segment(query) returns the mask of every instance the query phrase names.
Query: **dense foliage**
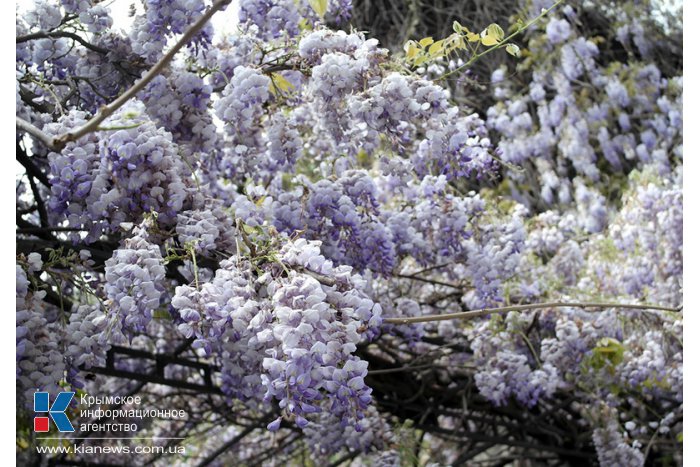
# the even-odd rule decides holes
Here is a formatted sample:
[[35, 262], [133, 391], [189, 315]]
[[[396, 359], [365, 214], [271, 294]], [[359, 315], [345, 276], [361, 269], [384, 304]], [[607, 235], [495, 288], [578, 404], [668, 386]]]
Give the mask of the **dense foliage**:
[[[681, 463], [683, 362], [682, 353], [682, 64], [673, 40], [682, 28], [679, 20], [644, 1], [572, 2], [509, 1], [512, 28], [455, 17], [450, 32], [408, 42], [404, 52], [391, 52], [370, 35], [351, 28], [354, 7], [349, 0], [145, 0], [131, 8], [129, 30], [115, 27], [105, 1], [35, 0], [28, 10], [17, 11], [17, 187], [17, 459], [24, 465], [132, 464], [181, 465], [502, 465], [520, 460], [529, 465], [668, 465]], [[126, 418], [117, 421], [138, 427], [126, 436], [152, 438], [156, 445], [182, 445], [186, 453], [125, 457], [117, 453], [38, 452], [35, 446], [68, 446], [69, 442], [40, 440], [32, 430], [33, 393], [75, 391], [78, 396], [142, 396], [142, 408], [185, 410], [184, 419]], [[121, 432], [90, 430], [63, 437], [85, 437], [77, 445], [110, 446]], [[238, 14], [236, 32], [218, 33], [206, 20], [221, 9], [220, 15]], [[68, 409], [73, 425], [112, 422], [81, 417], [77, 401]], [[479, 73], [484, 62], [493, 64], [491, 77]]]

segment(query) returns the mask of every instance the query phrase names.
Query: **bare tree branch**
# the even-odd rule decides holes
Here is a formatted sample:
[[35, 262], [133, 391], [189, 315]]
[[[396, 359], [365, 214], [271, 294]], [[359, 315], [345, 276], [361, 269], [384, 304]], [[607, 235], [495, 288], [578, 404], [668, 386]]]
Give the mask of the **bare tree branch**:
[[28, 179], [35, 201], [40, 219], [41, 228], [48, 228], [48, 215], [45, 204], [42, 198], [38, 187], [32, 175], [28, 175]]
[[26, 169], [27, 173], [35, 178], [46, 187], [50, 188], [50, 183], [46, 175], [42, 170], [38, 168], [17, 141], [16, 148], [16, 160]]
[[29, 122], [19, 117], [16, 117], [16, 127], [32, 136], [43, 144], [50, 149], [55, 151], [59, 151], [60, 149], [56, 142], [55, 138], [52, 137], [45, 133], [41, 130], [33, 125]]
[[563, 307], [584, 308], [608, 308], [650, 310], [677, 312], [681, 311], [682, 307], [673, 308], [654, 305], [632, 304], [606, 303], [554, 302], [545, 303], [517, 305], [495, 308], [489, 308], [456, 313], [451, 313], [439, 315], [428, 315], [415, 317], [399, 318], [388, 318], [383, 320], [384, 323], [391, 324], [406, 324], [424, 322], [440, 321], [456, 319], [471, 319], [495, 313], [501, 313], [513, 311], [523, 311], [548, 308], [559, 308]]
[[88, 229], [81, 228], [77, 227], [56, 227], [47, 226], [43, 227], [36, 227], [18, 228], [15, 233], [26, 234], [31, 234], [41, 232], [77, 232], [88, 231]]
[[436, 285], [440, 285], [457, 289], [463, 289], [462, 286], [442, 281], [423, 277], [415, 275], [416, 274], [411, 275], [401, 274], [396, 274], [395, 277], [406, 279], [414, 280], [428, 283]]

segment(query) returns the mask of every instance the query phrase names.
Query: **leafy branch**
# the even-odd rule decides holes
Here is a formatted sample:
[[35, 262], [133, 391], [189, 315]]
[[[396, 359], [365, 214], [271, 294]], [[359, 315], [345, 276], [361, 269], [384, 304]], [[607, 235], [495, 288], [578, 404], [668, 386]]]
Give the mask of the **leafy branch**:
[[[505, 48], [512, 55], [518, 56], [520, 52], [518, 46], [509, 42], [522, 32], [530, 27], [546, 16], [557, 7], [565, 1], [563, 0], [558, 0], [548, 8], [541, 11], [540, 15], [532, 19], [527, 23], [517, 28], [513, 33], [506, 37], [502, 29], [496, 24], [491, 25], [479, 35], [471, 32], [466, 28], [455, 22], [454, 28], [457, 34], [464, 34], [468, 42], [479, 42], [490, 47], [479, 53], [475, 53], [466, 63], [438, 77], [433, 81], [440, 81], [465, 70], [478, 60], [497, 49]], [[448, 52], [454, 50], [454, 46]], [[454, 39], [451, 43], [455, 43]]]

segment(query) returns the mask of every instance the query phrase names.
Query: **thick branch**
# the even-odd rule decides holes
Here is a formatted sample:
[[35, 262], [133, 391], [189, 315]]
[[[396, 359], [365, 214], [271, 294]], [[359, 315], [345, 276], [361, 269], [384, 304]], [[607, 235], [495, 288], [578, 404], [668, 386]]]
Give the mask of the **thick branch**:
[[19, 117], [16, 117], [16, 127], [23, 131], [24, 131], [36, 139], [50, 149], [54, 151], [60, 151], [60, 148], [65, 145], [65, 143], [59, 147], [59, 146], [56, 142], [56, 140], [38, 128], [33, 125], [29, 122]]
[[[16, 216], [16, 224], [18, 228], [25, 229], [39, 229], [31, 234], [49, 242], [56, 240], [49, 232], [23, 219], [18, 213]], [[22, 251], [19, 247], [19, 243], [17, 251]]]
[[675, 312], [679, 312], [682, 307], [675, 308], [652, 305], [628, 304], [608, 303], [551, 302], [535, 304], [517, 305], [495, 308], [491, 308], [455, 313], [451, 313], [439, 315], [428, 315], [415, 317], [399, 318], [388, 318], [383, 320], [384, 323], [391, 324], [406, 324], [424, 322], [440, 321], [456, 319], [471, 319], [495, 313], [501, 313], [513, 311], [525, 311], [538, 309], [567, 307], [580, 308], [611, 308], [626, 309], [651, 310]]
[[35, 178], [45, 186], [50, 189], [50, 183], [46, 174], [37, 167], [32, 160], [26, 153], [22, 148], [18, 142], [16, 145], [16, 160], [27, 170], [27, 174]]
[[332, 287], [336, 285], [336, 281], [330, 277], [324, 276], [308, 269], [304, 267], [304, 273], [316, 279], [320, 283], [327, 286]]
[[51, 114], [54, 110], [53, 106], [49, 105], [45, 102], [40, 103], [35, 101], [36, 98], [41, 97], [35, 93], [31, 90], [22, 84], [20, 80], [19, 94], [23, 102], [33, 109], [41, 113], [47, 113]]
[[46, 225], [47, 226], [37, 227], [18, 228], [15, 233], [24, 234], [32, 234], [40, 232], [78, 232], [87, 231], [87, 229], [74, 227], [66, 227], [54, 226], [54, 227]]
[[33, 176], [29, 175], [28, 178], [31, 189], [34, 196], [37, 209], [40, 219], [41, 228], [45, 228], [49, 230], [47, 226], [48, 226], [48, 215], [45, 204], [42, 198]]

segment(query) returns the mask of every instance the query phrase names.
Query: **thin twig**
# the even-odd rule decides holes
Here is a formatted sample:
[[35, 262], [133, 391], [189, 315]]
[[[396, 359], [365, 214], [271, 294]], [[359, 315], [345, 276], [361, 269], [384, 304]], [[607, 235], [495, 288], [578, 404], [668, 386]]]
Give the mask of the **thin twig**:
[[406, 372], [415, 371], [434, 368], [435, 369], [449, 369], [451, 368], [463, 370], [468, 369], [472, 369], [463, 364], [457, 365], [442, 365], [434, 363], [429, 363], [427, 364], [418, 365], [412, 366], [410, 365], [401, 367], [382, 369], [374, 370], [370, 370], [366, 373], [369, 375], [374, 376], [382, 374], [388, 374], [402, 372]]
[[336, 280], [331, 277], [325, 276], [308, 269], [309, 268], [304, 268], [303, 270], [305, 274], [309, 275], [315, 279], [320, 283], [327, 286], [332, 287], [336, 285]]
[[93, 44], [76, 34], [66, 31], [59, 31], [47, 32], [42, 31], [34, 33], [16, 37], [16, 43], [21, 43], [33, 40], [45, 38], [69, 38], [80, 43], [85, 47], [97, 53], [106, 54], [110, 52], [110, 50]]
[[683, 307], [674, 308], [655, 305], [631, 304], [607, 303], [553, 302], [536, 304], [516, 305], [504, 307], [474, 310], [463, 312], [438, 315], [428, 315], [415, 317], [399, 318], [387, 318], [382, 321], [387, 324], [406, 324], [424, 322], [440, 321], [456, 319], [471, 319], [495, 313], [501, 313], [513, 311], [524, 311], [537, 309], [569, 307], [578, 308], [614, 308], [679, 312]]
[[428, 283], [436, 285], [440, 285], [449, 287], [457, 289], [463, 289], [462, 286], [438, 280], [427, 278], [422, 277], [415, 275], [396, 274], [395, 277], [406, 279], [414, 280]]

